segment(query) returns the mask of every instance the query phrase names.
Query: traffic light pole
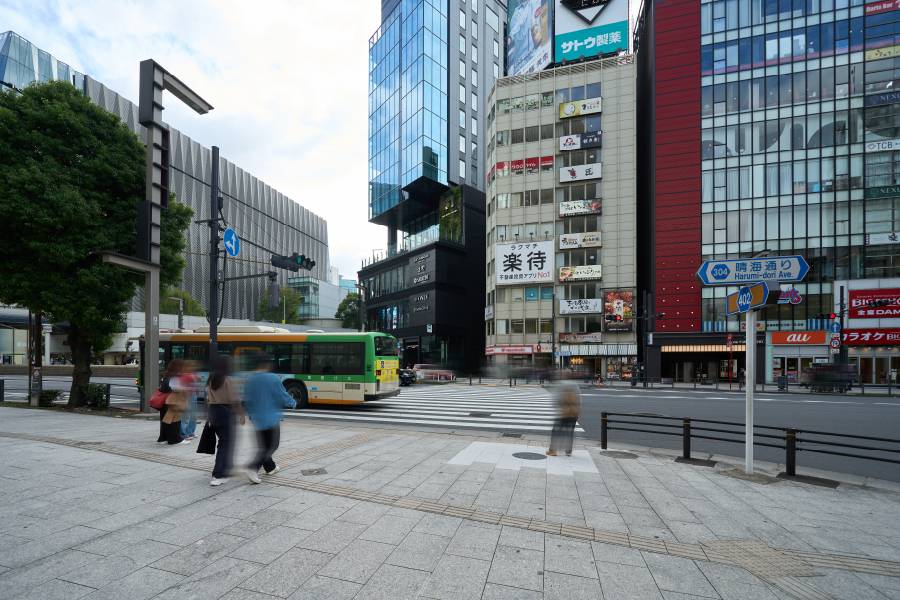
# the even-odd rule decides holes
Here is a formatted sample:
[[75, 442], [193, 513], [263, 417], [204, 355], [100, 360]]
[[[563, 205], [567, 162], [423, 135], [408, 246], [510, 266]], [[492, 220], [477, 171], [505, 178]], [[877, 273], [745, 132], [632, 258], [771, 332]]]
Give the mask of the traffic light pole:
[[839, 347], [838, 360], [839, 364], [845, 365], [848, 364], [848, 354], [846, 345], [843, 342], [843, 334], [845, 326], [845, 286], [841, 285], [839, 289], [840, 297], [839, 305], [840, 325], [839, 339], [842, 341]]
[[209, 325], [209, 350], [208, 355], [210, 362], [217, 354], [217, 334], [219, 310], [219, 285], [218, 264], [219, 240], [219, 146], [212, 146], [210, 196], [210, 215], [208, 224], [210, 229], [210, 246], [209, 250], [210, 258], [209, 300], [208, 304], [209, 308], [207, 318]]

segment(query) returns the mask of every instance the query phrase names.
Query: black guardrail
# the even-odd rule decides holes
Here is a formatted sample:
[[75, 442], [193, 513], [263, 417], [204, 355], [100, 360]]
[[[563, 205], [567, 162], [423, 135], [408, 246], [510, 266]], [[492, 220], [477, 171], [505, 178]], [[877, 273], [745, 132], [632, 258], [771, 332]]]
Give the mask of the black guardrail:
[[[796, 476], [797, 452], [826, 454], [850, 458], [900, 464], [900, 439], [894, 439], [762, 425], [754, 425], [754, 446], [768, 447], [785, 450], [785, 476]], [[693, 461], [691, 454], [692, 438], [744, 445], [745, 423], [674, 417], [641, 413], [623, 413], [601, 412], [601, 449], [607, 449], [609, 430], [626, 431], [682, 437], [682, 461]], [[862, 442], [877, 442], [888, 444], [888, 447], [876, 447]], [[850, 451], [861, 451], [886, 454], [887, 456], [864, 454]]]

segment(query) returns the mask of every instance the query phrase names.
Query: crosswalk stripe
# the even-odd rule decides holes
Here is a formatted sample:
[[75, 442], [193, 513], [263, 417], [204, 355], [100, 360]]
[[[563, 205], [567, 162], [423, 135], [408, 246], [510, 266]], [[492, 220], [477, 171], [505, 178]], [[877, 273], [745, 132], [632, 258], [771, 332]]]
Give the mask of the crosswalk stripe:
[[[285, 413], [292, 417], [301, 418], [313, 418], [358, 421], [365, 421], [402, 424], [411, 424], [447, 426], [462, 428], [497, 429], [506, 429], [520, 431], [549, 432], [552, 428], [552, 423], [545, 426], [522, 425], [499, 422], [483, 423], [476, 423], [468, 420], [462, 421], [415, 419], [406, 419], [383, 417], [378, 417], [378, 412], [364, 417], [351, 414], [338, 413], [334, 414], [316, 414], [320, 411], [311, 412], [305, 411], [301, 413], [297, 412]], [[576, 427], [575, 432], [584, 433], [582, 428]]]

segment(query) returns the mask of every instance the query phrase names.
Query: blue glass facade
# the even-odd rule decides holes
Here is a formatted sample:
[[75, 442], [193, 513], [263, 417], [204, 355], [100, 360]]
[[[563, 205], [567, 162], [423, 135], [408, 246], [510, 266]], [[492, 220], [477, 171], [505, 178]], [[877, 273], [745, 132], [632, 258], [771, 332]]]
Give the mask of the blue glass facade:
[[380, 28], [370, 40], [369, 64], [369, 219], [374, 218], [395, 207], [401, 201], [401, 188], [423, 176], [446, 186], [448, 178], [447, 70], [448, 42], [447, 0], [403, 0], [385, 16]]
[[23, 38], [11, 31], [0, 33], [0, 83], [6, 87], [21, 90], [35, 82], [46, 82], [52, 80], [68, 81], [80, 89], [84, 87], [84, 75], [76, 71], [64, 62], [58, 60], [48, 53], [38, 48]]
[[[814, 316], [832, 311], [835, 280], [897, 277], [900, 273], [900, 247], [879, 241], [879, 235], [900, 231], [900, 97], [893, 91], [900, 82], [900, 12], [894, 2], [865, 3], [861, 0], [718, 0], [701, 3], [702, 229], [702, 258], [746, 257], [767, 249], [775, 254], [802, 254], [813, 266], [806, 282], [795, 286], [803, 296], [803, 303], [767, 311], [768, 329], [793, 330], [820, 329], [823, 325]], [[729, 288], [703, 288], [703, 331], [739, 331], [738, 319], [725, 317], [723, 299]]]

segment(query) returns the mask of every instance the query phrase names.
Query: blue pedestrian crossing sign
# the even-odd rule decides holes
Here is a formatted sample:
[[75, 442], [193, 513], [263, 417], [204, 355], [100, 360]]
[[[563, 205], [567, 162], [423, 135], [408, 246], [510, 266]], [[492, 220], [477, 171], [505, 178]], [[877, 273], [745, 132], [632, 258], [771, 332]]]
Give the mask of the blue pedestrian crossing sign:
[[240, 239], [234, 229], [230, 227], [225, 229], [223, 237], [223, 244], [228, 255], [232, 257], [238, 257], [240, 250]]
[[713, 260], [704, 261], [696, 274], [705, 285], [733, 285], [750, 283], [762, 281], [785, 282], [798, 282], [804, 279], [809, 270], [809, 265], [805, 259], [799, 255], [773, 256], [745, 259], [735, 259]]

